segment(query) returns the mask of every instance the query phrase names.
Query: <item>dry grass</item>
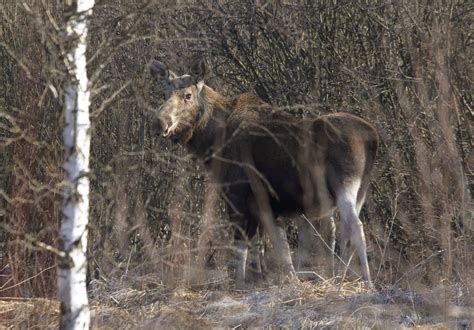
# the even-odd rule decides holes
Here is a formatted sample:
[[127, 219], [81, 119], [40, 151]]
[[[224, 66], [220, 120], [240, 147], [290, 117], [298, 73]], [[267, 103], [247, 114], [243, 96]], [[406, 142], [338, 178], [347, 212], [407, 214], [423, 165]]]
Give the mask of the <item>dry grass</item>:
[[[467, 1], [453, 1], [449, 6], [435, 2], [386, 2], [382, 5], [345, 2], [199, 1], [203, 7], [174, 1], [152, 0], [145, 8], [135, 5], [143, 1], [120, 2], [105, 0], [96, 5], [90, 31], [90, 77], [96, 77], [93, 89], [93, 142], [90, 241], [91, 308], [94, 328], [187, 328], [273, 326], [295, 327], [454, 328], [472, 327], [473, 312], [472, 293], [474, 230], [472, 218], [472, 46], [472, 5]], [[232, 236], [221, 206], [214, 211], [201, 168], [168, 142], [149, 138], [146, 111], [161, 104], [161, 92], [144, 73], [145, 62], [154, 57], [176, 67], [182, 74], [195, 57], [203, 57], [212, 69], [208, 82], [227, 95], [249, 90], [300, 117], [347, 110], [369, 120], [378, 128], [382, 143], [376, 166], [372, 188], [362, 213], [369, 249], [369, 257], [378, 292], [368, 292], [359, 282], [321, 281], [233, 290], [226, 273]], [[60, 25], [64, 7], [61, 1], [4, 1], [0, 9], [0, 62], [4, 72], [0, 77], [0, 189], [0, 328], [39, 328], [58, 327], [58, 302], [49, 299], [12, 297], [55, 297], [56, 291], [55, 256], [36, 243], [55, 246], [62, 205], [62, 65], [54, 20]], [[263, 29], [254, 31], [256, 21]]]
[[[417, 292], [383, 290], [377, 292], [366, 289], [360, 282], [350, 282], [340, 283], [336, 280], [315, 283], [307, 282], [293, 282], [282, 285], [244, 290], [232, 290], [177, 288], [171, 290], [160, 284], [156, 278], [147, 276], [111, 284], [95, 281], [91, 285], [91, 303], [92, 327], [101, 329], [132, 328], [194, 329], [216, 327], [256, 327], [271, 326], [297, 328], [314, 328], [318, 327], [339, 328], [396, 328], [415, 327], [424, 329], [470, 328], [474, 317], [474, 308], [469, 294], [474, 288], [474, 283], [440, 286], [434, 289]], [[57, 301], [44, 299], [8, 299], [0, 300], [0, 315], [1, 325], [6, 328], [48, 328], [57, 327], [58, 311], [59, 305]]]
[[0, 301], [0, 326], [7, 328], [48, 328], [57, 327], [59, 322], [59, 302], [50, 299], [32, 298], [28, 299], [16, 298], [5, 298]]

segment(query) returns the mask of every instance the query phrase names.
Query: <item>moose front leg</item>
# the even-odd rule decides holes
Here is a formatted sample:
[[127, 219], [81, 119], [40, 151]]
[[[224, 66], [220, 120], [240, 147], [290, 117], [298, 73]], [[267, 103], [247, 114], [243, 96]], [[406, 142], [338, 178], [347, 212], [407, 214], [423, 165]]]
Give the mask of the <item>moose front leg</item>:
[[267, 273], [267, 269], [265, 261], [265, 238], [263, 228], [259, 227], [257, 230], [257, 233], [251, 241], [251, 245], [249, 251], [249, 270], [252, 270], [253, 274], [258, 278], [262, 278], [263, 274]]
[[279, 256], [279, 273], [283, 275], [279, 282], [283, 279], [284, 280], [287, 278], [293, 280], [297, 278], [295, 269], [294, 268], [291, 255], [291, 250], [288, 242], [286, 230], [285, 226], [284, 221], [280, 216], [276, 220], [276, 227], [275, 225], [276, 233], [276, 238], [278, 242], [277, 246], [273, 246], [277, 250], [274, 251], [276, 256]]
[[246, 267], [248, 252], [248, 246], [247, 242], [240, 240], [235, 243], [235, 279], [237, 287], [242, 287], [245, 285], [246, 273]]
[[287, 237], [287, 226], [284, 225], [283, 219], [277, 218], [274, 228], [277, 243], [271, 243], [271, 249], [268, 245], [269, 234], [261, 227], [259, 227], [260, 234], [258, 236], [259, 242], [263, 245], [258, 247], [258, 251], [254, 251], [253, 257], [260, 260], [255, 260], [257, 268], [257, 272], [262, 275], [267, 274], [265, 275], [276, 274], [278, 282], [282, 282], [287, 279], [296, 279], [296, 273], [293, 265], [291, 251]]
[[249, 216], [245, 217], [243, 214], [230, 212], [229, 217], [232, 222], [236, 226], [234, 236], [234, 245], [233, 249], [234, 253], [234, 277], [236, 284], [236, 286], [241, 288], [245, 286], [247, 275], [247, 263], [250, 240], [255, 234], [254, 224], [248, 222]]
[[269, 208], [263, 207], [267, 211], [266, 213], [262, 212], [262, 207], [257, 201], [252, 195], [248, 201], [248, 203], [252, 216], [259, 219], [262, 228], [269, 238], [272, 246], [272, 250], [269, 254], [271, 258], [271, 263], [276, 268], [279, 282], [282, 282], [287, 279], [293, 280], [297, 278], [295, 269], [294, 268], [291, 255], [291, 250], [288, 241], [286, 231], [286, 227], [283, 219], [278, 216], [275, 220]]
[[235, 232], [234, 233], [234, 278], [238, 287], [243, 287], [245, 283], [247, 263], [250, 240], [255, 236], [257, 229], [257, 225], [256, 221], [252, 216], [245, 198], [242, 197], [248, 189], [243, 185], [235, 185], [231, 188], [226, 190], [224, 196], [227, 206], [227, 210], [230, 220], [234, 227]]

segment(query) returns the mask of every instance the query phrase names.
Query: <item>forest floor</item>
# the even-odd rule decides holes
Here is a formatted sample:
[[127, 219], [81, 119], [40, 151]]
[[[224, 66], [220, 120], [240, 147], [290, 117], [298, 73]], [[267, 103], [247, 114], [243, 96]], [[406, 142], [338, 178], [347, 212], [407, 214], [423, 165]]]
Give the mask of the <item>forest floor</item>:
[[[295, 282], [282, 285], [240, 290], [223, 289], [218, 286], [203, 288], [180, 288], [168, 289], [155, 279], [148, 277], [141, 277], [113, 282], [92, 281], [90, 292], [90, 301], [92, 328], [105, 329], [125, 329], [130, 328], [163, 329], [238, 328], [260, 327], [309, 328], [339, 329], [352, 328], [400, 329], [407, 328], [436, 329], [471, 329], [474, 321], [474, 309], [471, 293], [474, 289], [473, 283], [443, 285], [429, 290], [406, 291], [398, 290], [368, 290], [359, 282], [347, 282], [343, 284], [331, 284], [331, 282]], [[38, 299], [0, 298], [0, 328], [58, 328], [59, 303], [54, 300]]]

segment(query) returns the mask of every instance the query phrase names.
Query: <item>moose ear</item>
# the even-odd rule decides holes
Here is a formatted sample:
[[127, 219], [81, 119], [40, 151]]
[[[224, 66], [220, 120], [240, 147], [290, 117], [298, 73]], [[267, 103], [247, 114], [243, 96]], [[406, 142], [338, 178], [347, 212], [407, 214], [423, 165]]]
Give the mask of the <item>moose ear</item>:
[[160, 62], [153, 59], [148, 63], [148, 69], [149, 69], [152, 76], [157, 79], [165, 81], [169, 81], [174, 79], [178, 76], [175, 73], [168, 69], [166, 65]]
[[204, 80], [205, 77], [207, 72], [205, 62], [202, 58], [195, 61], [191, 68], [191, 72], [190, 73], [191, 75], [197, 83], [198, 82]]
[[201, 81], [197, 82], [196, 86], [197, 86], [198, 93], [200, 93], [204, 85], [204, 81], [202, 79]]

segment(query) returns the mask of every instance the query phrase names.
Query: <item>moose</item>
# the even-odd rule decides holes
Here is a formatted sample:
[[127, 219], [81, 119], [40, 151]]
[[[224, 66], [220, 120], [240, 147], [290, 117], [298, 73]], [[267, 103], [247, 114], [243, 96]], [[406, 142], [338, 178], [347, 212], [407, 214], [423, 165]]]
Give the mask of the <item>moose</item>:
[[337, 208], [340, 216], [340, 243], [343, 259], [349, 259], [349, 243], [355, 248], [360, 261], [363, 280], [370, 286], [371, 282], [363, 225], [358, 216], [365, 200], [378, 147], [378, 134], [373, 126], [357, 116], [341, 112], [313, 118], [299, 119], [269, 104], [252, 94], [244, 94], [229, 98], [220, 94], [203, 82], [204, 68], [201, 64], [189, 74], [179, 76], [162, 63], [152, 59], [147, 66], [151, 75], [164, 86], [166, 100], [151, 116], [151, 135], [160, 135], [182, 145], [190, 153], [203, 162], [211, 180], [220, 187], [222, 197], [225, 202], [229, 218], [235, 229], [234, 235], [237, 264], [235, 277], [237, 282], [245, 281], [248, 240], [255, 236], [258, 227], [263, 227], [275, 249], [282, 249], [279, 262], [291, 278], [295, 276], [285, 232], [275, 219], [303, 214], [314, 219], [331, 218]]

